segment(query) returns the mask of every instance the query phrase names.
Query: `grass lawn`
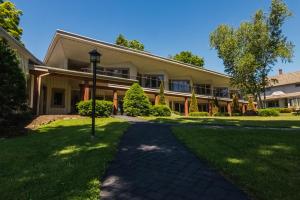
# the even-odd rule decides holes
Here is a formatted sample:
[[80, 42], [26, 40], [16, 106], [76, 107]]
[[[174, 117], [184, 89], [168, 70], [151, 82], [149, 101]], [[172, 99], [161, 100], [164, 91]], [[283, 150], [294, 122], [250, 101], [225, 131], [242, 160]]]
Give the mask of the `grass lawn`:
[[290, 114], [283, 114], [277, 117], [271, 117], [249, 116], [226, 117], [185, 117], [181, 116], [163, 117], [144, 117], [144, 119], [157, 122], [164, 123], [169, 123], [190, 124], [213, 125], [236, 126], [242, 126], [269, 127], [292, 128], [300, 128], [300, 116], [294, 116]]
[[192, 127], [187, 130], [184, 126], [177, 126], [172, 128], [173, 132], [177, 138], [189, 148], [198, 156], [203, 159], [207, 160], [210, 165], [219, 170], [256, 199], [269, 200], [300, 200], [300, 195], [299, 189], [300, 187], [300, 131], [263, 130], [255, 129], [206, 129], [199, 127]]
[[26, 136], [8, 139], [0, 139], [0, 199], [95, 199], [99, 199], [101, 178], [110, 161], [112, 160], [116, 152], [118, 143], [122, 134], [128, 128], [128, 123], [117, 119], [110, 118], [96, 119], [96, 138], [91, 140], [90, 133], [90, 129], [91, 120], [86, 118], [81, 119], [73, 119], [56, 121], [42, 127], [30, 134]]

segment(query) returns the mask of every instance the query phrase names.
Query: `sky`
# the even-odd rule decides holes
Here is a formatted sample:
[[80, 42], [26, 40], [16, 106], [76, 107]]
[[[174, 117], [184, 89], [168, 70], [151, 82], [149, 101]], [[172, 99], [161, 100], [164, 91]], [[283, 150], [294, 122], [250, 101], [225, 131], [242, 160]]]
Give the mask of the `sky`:
[[[23, 33], [22, 40], [30, 51], [42, 61], [56, 30], [59, 29], [86, 36], [103, 41], [114, 43], [117, 36], [121, 33], [129, 40], [136, 39], [142, 42], [145, 46], [145, 50], [157, 55], [167, 57], [184, 50], [188, 50], [205, 58], [205, 68], [224, 73], [224, 67], [222, 60], [218, 58], [216, 50], [210, 48], [209, 41], [209, 35], [221, 24], [227, 24], [231, 26], [238, 27], [240, 23], [249, 20], [256, 10], [261, 9], [268, 13], [271, 0], [154, 0], [87, 0], [83, 1], [75, 0], [11, 0], [16, 4], [17, 8], [22, 10], [23, 14], [20, 25], [23, 29]], [[293, 15], [284, 26], [284, 32], [288, 38], [295, 45], [293, 63], [277, 63], [271, 75], [277, 74], [278, 69], [282, 68], [284, 72], [300, 71], [300, 0], [285, 0]]]

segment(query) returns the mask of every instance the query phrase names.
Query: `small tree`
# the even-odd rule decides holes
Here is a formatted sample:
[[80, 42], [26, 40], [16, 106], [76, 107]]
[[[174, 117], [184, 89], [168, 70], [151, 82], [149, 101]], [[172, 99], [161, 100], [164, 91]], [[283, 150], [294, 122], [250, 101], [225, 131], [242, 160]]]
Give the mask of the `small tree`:
[[212, 104], [213, 108], [212, 106], [212, 114], [214, 115], [219, 112], [219, 103], [217, 97], [214, 97]]
[[126, 47], [134, 49], [143, 51], [144, 49], [144, 43], [143, 45], [140, 41], [136, 40], [128, 40], [121, 34], [120, 33], [115, 42], [115, 44]]
[[192, 96], [190, 105], [189, 110], [189, 112], [199, 112], [197, 99], [195, 95], [194, 88], [192, 91]]
[[233, 107], [232, 112], [235, 113], [240, 113], [239, 100], [238, 95], [234, 94], [233, 93], [232, 100], [232, 109]]
[[253, 98], [251, 97], [249, 97], [247, 108], [247, 111], [254, 111], [254, 110], [255, 106], [254, 108]]
[[193, 54], [191, 51], [183, 51], [179, 53], [174, 56], [170, 56], [171, 59], [177, 60], [185, 63], [190, 64], [197, 66], [201, 68], [203, 68], [204, 64], [204, 58]]
[[130, 88], [125, 94], [123, 106], [124, 110], [125, 113], [130, 116], [138, 116], [149, 115], [150, 111], [151, 104], [149, 100], [148, 96], [146, 96], [142, 88], [138, 83], [134, 83]]
[[115, 44], [122, 46], [127, 47], [128, 47], [128, 40], [121, 34], [120, 33], [115, 42]]
[[160, 84], [159, 100], [159, 105], [166, 105], [164, 93], [164, 85], [162, 80]]
[[144, 45], [140, 42], [136, 40], [132, 40], [130, 41], [129, 42], [129, 48], [130, 48], [142, 51], [144, 50]]
[[9, 46], [5, 40], [0, 38], [0, 67], [1, 65], [0, 72], [0, 113], [0, 119], [16, 111], [19, 111], [26, 106], [26, 84], [25, 77], [22, 71], [19, 67], [19, 62], [17, 57], [15, 53]]

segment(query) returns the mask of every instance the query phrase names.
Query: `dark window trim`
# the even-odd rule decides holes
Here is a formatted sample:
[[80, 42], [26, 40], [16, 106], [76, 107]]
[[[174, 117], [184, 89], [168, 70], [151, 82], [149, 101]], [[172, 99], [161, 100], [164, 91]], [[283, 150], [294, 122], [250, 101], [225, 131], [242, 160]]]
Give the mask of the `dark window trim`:
[[[65, 108], [65, 89], [61, 88], [52, 88], [51, 93], [51, 107], [54, 108]], [[57, 92], [62, 92], [62, 105], [54, 105], [54, 93]]]

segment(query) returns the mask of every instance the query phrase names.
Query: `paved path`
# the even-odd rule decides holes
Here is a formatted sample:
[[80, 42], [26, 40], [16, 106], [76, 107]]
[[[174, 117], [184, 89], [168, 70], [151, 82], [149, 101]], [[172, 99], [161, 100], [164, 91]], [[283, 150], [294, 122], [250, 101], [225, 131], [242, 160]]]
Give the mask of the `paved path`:
[[113, 199], [137, 200], [138, 199], [160, 200], [195, 199], [199, 200], [203, 199], [208, 200], [212, 199], [217, 200], [243, 200], [249, 198], [235, 186], [226, 180], [215, 171], [208, 168], [206, 164], [197, 158], [175, 139], [167, 125], [152, 124], [137, 122], [130, 127], [123, 137], [120, 146], [119, 151], [114, 162], [109, 167], [103, 181], [100, 195], [102, 200]]

